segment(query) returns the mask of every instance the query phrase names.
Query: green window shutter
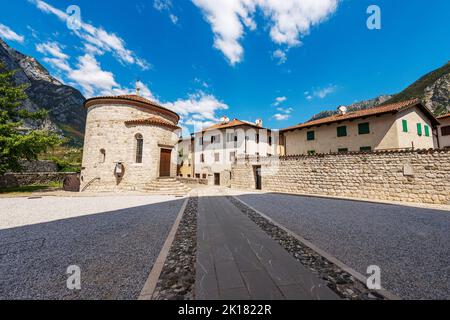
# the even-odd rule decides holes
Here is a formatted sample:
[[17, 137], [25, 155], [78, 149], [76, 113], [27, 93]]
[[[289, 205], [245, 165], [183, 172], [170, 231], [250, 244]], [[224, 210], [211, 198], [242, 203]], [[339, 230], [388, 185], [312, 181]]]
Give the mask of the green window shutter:
[[430, 133], [428, 125], [424, 125], [425, 136], [428, 137], [430, 137]]
[[338, 153], [347, 153], [348, 152], [348, 148], [339, 148], [338, 151]]
[[310, 141], [315, 140], [315, 132], [313, 131], [308, 131], [307, 134], [307, 140]]
[[420, 136], [422, 136], [422, 127], [421, 123], [417, 123], [417, 134]]
[[358, 131], [360, 135], [366, 134], [370, 134], [370, 128], [369, 123], [362, 123], [358, 125]]
[[370, 146], [366, 146], [364, 147], [360, 147], [360, 151], [363, 152], [368, 152], [372, 151], [372, 148]]
[[339, 137], [343, 137], [347, 136], [347, 127], [345, 126], [339, 126], [341, 127], [337, 127], [337, 136]]
[[315, 155], [316, 154], [315, 150], [311, 150], [307, 152], [309, 156], [310, 155]]
[[402, 124], [403, 132], [407, 133], [408, 131], [408, 124], [407, 120], [402, 120]]

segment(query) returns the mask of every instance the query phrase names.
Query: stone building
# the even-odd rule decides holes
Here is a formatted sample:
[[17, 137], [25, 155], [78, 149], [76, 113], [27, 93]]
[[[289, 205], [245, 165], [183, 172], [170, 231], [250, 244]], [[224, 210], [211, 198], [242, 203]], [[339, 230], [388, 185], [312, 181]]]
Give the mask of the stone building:
[[438, 118], [440, 124], [438, 128], [438, 144], [440, 148], [450, 148], [450, 113], [446, 113], [448, 114], [442, 116]]
[[185, 178], [191, 178], [195, 177], [195, 173], [194, 148], [194, 138], [192, 134], [189, 138], [186, 138], [179, 141], [178, 148], [179, 159], [178, 162], [178, 176]]
[[180, 131], [178, 124], [180, 118], [178, 114], [138, 95], [122, 95], [120, 96], [106, 96], [89, 99], [84, 103], [87, 110], [87, 116], [81, 179], [81, 190], [100, 191], [119, 191], [144, 189], [146, 185], [161, 177], [175, 177], [177, 168], [177, 146]]
[[224, 116], [220, 122], [193, 134], [193, 140], [191, 140], [191, 150], [194, 165], [193, 172], [195, 178], [207, 179], [210, 185], [230, 186], [231, 168], [238, 156], [251, 156], [262, 157], [271, 156], [277, 153], [277, 141], [278, 135], [273, 133], [270, 129], [263, 128], [261, 119], [255, 122], [256, 123], [235, 119], [231, 120]]
[[283, 154], [288, 155], [296, 155], [355, 152], [366, 152], [379, 150], [418, 149], [430, 149], [436, 147], [434, 137], [437, 133], [437, 127], [439, 123], [430, 111], [417, 100], [411, 100], [347, 113], [345, 107], [341, 107], [339, 114], [290, 127], [280, 130]]

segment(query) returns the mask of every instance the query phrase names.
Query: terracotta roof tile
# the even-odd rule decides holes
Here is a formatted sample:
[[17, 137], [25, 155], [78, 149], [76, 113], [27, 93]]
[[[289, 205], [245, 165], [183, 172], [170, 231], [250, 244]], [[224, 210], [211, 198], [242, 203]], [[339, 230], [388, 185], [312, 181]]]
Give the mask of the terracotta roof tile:
[[419, 99], [414, 99], [412, 100], [404, 101], [396, 103], [375, 107], [367, 109], [350, 112], [343, 115], [339, 114], [330, 116], [325, 118], [314, 120], [308, 122], [285, 128], [279, 131], [286, 131], [304, 128], [320, 125], [327, 124], [364, 117], [371, 116], [393, 112], [397, 112], [407, 108], [412, 107], [417, 105], [422, 107], [434, 120], [433, 122], [436, 122], [436, 120], [431, 113], [431, 112], [426, 109], [427, 108], [422, 106]]
[[150, 117], [150, 118], [125, 121], [126, 126], [127, 125], [155, 125], [160, 126], [167, 127], [174, 130], [180, 128], [169, 121], [156, 117]]
[[253, 123], [248, 122], [236, 119], [234, 119], [229, 122], [224, 124], [222, 123], [215, 124], [203, 130], [204, 131], [209, 131], [222, 129], [234, 127], [239, 126], [243, 126], [245, 125], [259, 128], [263, 129], [257, 125]]
[[443, 119], [445, 119], [450, 118], [450, 113], [447, 113], [447, 114], [437, 117], [438, 120]]
[[110, 100], [108, 99], [115, 100], [126, 100], [141, 103], [150, 106], [158, 108], [165, 111], [165, 112], [169, 112], [177, 117], [178, 121], [180, 119], [179, 115], [175, 112], [165, 107], [154, 101], [145, 98], [138, 95], [129, 95], [107, 96], [102, 96], [96, 97], [89, 99], [86, 100], [85, 105], [90, 105], [93, 101], [98, 100]]

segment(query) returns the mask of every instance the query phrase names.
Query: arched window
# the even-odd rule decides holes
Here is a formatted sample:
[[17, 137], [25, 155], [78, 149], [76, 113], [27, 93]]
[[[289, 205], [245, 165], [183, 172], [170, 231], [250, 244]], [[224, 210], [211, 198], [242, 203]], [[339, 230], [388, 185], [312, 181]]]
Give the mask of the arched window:
[[143, 137], [141, 134], [137, 134], [135, 135], [136, 143], [136, 163], [142, 163], [143, 153]]
[[105, 149], [101, 148], [103, 149], [100, 149], [100, 163], [104, 163], [106, 158], [106, 153]]

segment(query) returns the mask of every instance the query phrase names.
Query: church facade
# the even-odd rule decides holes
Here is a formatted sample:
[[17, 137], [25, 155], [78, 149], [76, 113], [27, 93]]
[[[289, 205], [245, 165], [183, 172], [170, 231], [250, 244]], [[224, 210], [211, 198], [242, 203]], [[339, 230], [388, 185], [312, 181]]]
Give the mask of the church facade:
[[106, 96], [89, 99], [84, 103], [87, 110], [87, 117], [81, 177], [81, 191], [140, 191], [149, 183], [159, 178], [176, 177], [178, 155], [177, 146], [181, 129], [177, 126], [180, 119], [178, 114], [138, 95], [122, 95], [120, 96]]

